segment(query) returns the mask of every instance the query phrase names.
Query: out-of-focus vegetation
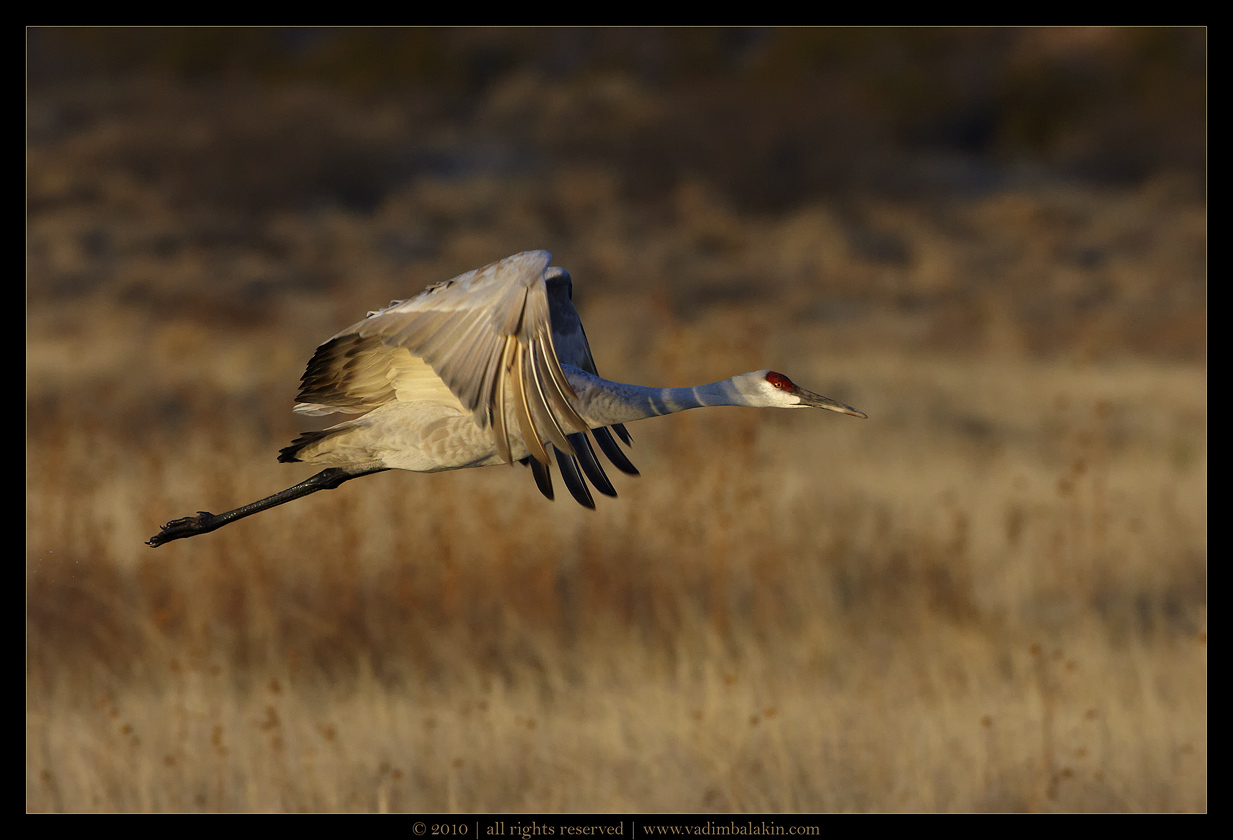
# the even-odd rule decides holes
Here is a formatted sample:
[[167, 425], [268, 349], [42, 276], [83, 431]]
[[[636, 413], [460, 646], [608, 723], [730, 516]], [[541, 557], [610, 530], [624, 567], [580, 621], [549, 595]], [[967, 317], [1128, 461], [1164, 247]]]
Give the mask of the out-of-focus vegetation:
[[[660, 193], [668, 179], [695, 176], [717, 186], [739, 209], [779, 210], [838, 191], [917, 191], [937, 186], [978, 190], [1013, 176], [1016, 168], [1050, 167], [1077, 178], [1127, 185], [1164, 170], [1202, 174], [1206, 165], [1206, 30], [1178, 28], [966, 29], [576, 29], [97, 29], [32, 30], [28, 62], [32, 86], [157, 75], [178, 85], [228, 83], [309, 86], [346, 96], [357, 108], [410, 109], [417, 131], [367, 138], [376, 147], [360, 148], [370, 172], [349, 172], [361, 192], [388, 192], [436, 151], [438, 167], [552, 168], [565, 163], [597, 163], [618, 173], [622, 186], [644, 196]], [[398, 158], [404, 169], [390, 171], [373, 152]], [[279, 200], [257, 188], [251, 200]]]
[[[1191, 29], [408, 30], [46, 29], [28, 31], [27, 168], [27, 808], [31, 810], [1202, 810], [1206, 808], [1206, 31]], [[313, 346], [374, 307], [516, 251], [544, 247], [569, 271], [601, 372], [622, 381], [681, 386], [768, 366], [868, 412], [871, 420], [735, 410], [699, 411], [632, 427], [642, 474], [594, 513], [541, 499], [524, 469], [372, 477], [155, 552], [140, 544], [170, 517], [237, 506], [305, 477], [273, 457], [298, 431], [289, 406]]]

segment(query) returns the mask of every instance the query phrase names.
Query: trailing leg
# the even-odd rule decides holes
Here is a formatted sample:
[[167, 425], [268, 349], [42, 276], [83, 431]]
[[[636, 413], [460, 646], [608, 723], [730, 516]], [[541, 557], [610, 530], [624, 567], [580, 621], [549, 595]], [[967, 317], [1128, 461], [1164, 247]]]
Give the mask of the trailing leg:
[[168, 542], [210, 532], [230, 523], [265, 510], [323, 490], [334, 489], [350, 479], [382, 471], [386, 468], [374, 468], [351, 470], [340, 468], [326, 469], [291, 487], [265, 498], [221, 514], [199, 511], [196, 515], [174, 520], [163, 526], [160, 532], [147, 541], [148, 546], [157, 547]]

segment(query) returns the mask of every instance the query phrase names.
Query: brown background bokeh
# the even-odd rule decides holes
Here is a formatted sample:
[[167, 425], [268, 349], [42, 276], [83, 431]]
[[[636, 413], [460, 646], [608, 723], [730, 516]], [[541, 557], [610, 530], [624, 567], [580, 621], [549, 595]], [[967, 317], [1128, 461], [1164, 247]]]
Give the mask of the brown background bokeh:
[[[130, 29], [27, 30], [27, 810], [1202, 810], [1206, 808], [1206, 29]], [[768, 366], [871, 414], [867, 423], [788, 412], [705, 411], [633, 426], [641, 471], [593, 514], [541, 499], [524, 470], [377, 476], [153, 553], [141, 544], [166, 518], [240, 505], [306, 477], [273, 459], [299, 428], [289, 411], [302, 366], [318, 342], [395, 297], [527, 248], [545, 248], [569, 271], [601, 372], [620, 381], [683, 386]]]

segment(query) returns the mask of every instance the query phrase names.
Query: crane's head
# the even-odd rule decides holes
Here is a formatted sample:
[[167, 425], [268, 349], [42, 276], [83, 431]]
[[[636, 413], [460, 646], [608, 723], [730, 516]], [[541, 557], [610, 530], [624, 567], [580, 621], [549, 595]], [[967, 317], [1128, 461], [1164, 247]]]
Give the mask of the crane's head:
[[820, 408], [867, 419], [866, 414], [842, 403], [798, 387], [789, 377], [774, 371], [764, 370], [747, 374], [737, 378], [745, 380], [741, 384], [743, 390], [750, 399], [750, 404], [758, 406], [788, 408]]

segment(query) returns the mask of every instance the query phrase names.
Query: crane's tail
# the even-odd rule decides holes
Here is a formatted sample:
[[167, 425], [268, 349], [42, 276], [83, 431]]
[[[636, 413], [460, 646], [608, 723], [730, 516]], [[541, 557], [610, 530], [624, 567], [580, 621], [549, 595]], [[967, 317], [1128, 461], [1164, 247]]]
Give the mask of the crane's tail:
[[278, 459], [279, 463], [292, 463], [301, 461], [299, 454], [307, 447], [321, 441], [335, 433], [337, 429], [324, 430], [304, 432], [289, 445], [279, 451]]

